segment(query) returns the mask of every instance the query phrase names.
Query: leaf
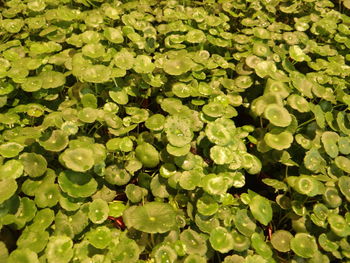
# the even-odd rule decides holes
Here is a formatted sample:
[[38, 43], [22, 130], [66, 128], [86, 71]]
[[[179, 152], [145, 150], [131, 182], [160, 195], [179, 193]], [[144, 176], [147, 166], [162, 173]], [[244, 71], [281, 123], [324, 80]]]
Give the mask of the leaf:
[[159, 163], [159, 154], [158, 152], [151, 144], [147, 143], [143, 143], [141, 144], [140, 144], [136, 147], [135, 152], [137, 159], [147, 168], [152, 168], [156, 167]]
[[254, 233], [256, 229], [256, 225], [255, 223], [248, 214], [246, 209], [242, 209], [238, 210], [234, 218], [234, 222], [236, 227], [239, 232], [248, 237], [249, 237]]
[[341, 176], [338, 181], [338, 185], [341, 192], [346, 198], [349, 202], [350, 198], [350, 177], [346, 176]]
[[107, 218], [109, 213], [109, 208], [107, 202], [101, 199], [94, 199], [89, 205], [89, 210], [88, 215], [90, 220], [95, 224], [100, 224], [104, 222]]
[[15, 179], [19, 178], [23, 174], [24, 168], [23, 164], [18, 160], [12, 159], [0, 166], [0, 179], [11, 179], [9, 178]]
[[177, 258], [177, 254], [176, 252], [171, 246], [163, 244], [156, 248], [152, 253], [155, 260], [155, 262], [175, 262]]
[[104, 249], [108, 246], [112, 239], [112, 234], [109, 228], [105, 226], [100, 226], [88, 232], [86, 235], [87, 238], [90, 243], [90, 244], [99, 249]]
[[293, 235], [289, 232], [285, 230], [279, 230], [275, 232], [274, 232], [271, 237], [271, 243], [273, 247], [277, 250], [281, 252], [286, 252], [290, 251], [290, 242], [293, 237]]
[[284, 131], [282, 132], [277, 134], [268, 132], [268, 133], [265, 134], [264, 139], [264, 140], [268, 146], [277, 150], [281, 150], [288, 149], [291, 145], [293, 141], [293, 136], [290, 132]]
[[212, 230], [210, 234], [209, 240], [212, 247], [216, 250], [222, 253], [226, 253], [231, 250], [233, 249], [234, 243], [233, 237], [231, 233], [228, 232], [225, 228], [221, 227], [217, 227], [217, 228]]
[[268, 259], [272, 257], [273, 253], [270, 247], [266, 244], [264, 239], [257, 233], [253, 233], [253, 234], [251, 237], [251, 244], [253, 248], [254, 248], [256, 252], [266, 259]]
[[7, 158], [11, 158], [16, 157], [22, 150], [23, 152], [24, 147], [20, 144], [15, 142], [8, 142], [0, 145], [0, 153], [3, 157]]
[[226, 147], [215, 145], [210, 150], [210, 156], [214, 163], [219, 164], [228, 164], [232, 162], [233, 161], [233, 157], [230, 150]]
[[343, 156], [339, 156], [335, 158], [334, 161], [337, 166], [338, 167], [342, 170], [346, 172], [346, 173], [350, 173], [350, 160], [347, 158]]
[[233, 121], [229, 119], [219, 118], [212, 122], [208, 123], [207, 128], [206, 126], [205, 132], [209, 140], [214, 143], [218, 145], [224, 146], [228, 144], [233, 141], [234, 131], [236, 127]]
[[185, 73], [191, 70], [193, 63], [190, 58], [186, 57], [179, 57], [177, 58], [169, 59], [164, 62], [163, 67], [164, 71], [168, 74], [177, 76]]
[[69, 237], [65, 236], [51, 236], [49, 240], [48, 244], [45, 251], [47, 256], [48, 263], [51, 263], [55, 262], [60, 263], [68, 263], [71, 259], [73, 256], [73, 243], [71, 239]]
[[252, 213], [255, 219], [259, 221], [262, 224], [266, 226], [272, 219], [273, 214], [272, 212], [272, 208], [270, 203], [269, 200], [259, 195], [257, 195], [253, 197], [249, 203], [249, 206]]
[[283, 107], [277, 104], [269, 104], [265, 109], [264, 114], [265, 118], [269, 120], [273, 125], [280, 127], [286, 127], [291, 124], [292, 119], [291, 116], [287, 110]]
[[39, 177], [44, 174], [47, 169], [48, 164], [46, 160], [42, 155], [34, 153], [24, 153], [19, 156], [19, 159], [22, 163], [24, 167], [24, 171], [31, 177]]
[[202, 236], [195, 231], [191, 229], [187, 229], [183, 231], [182, 231], [180, 235], [180, 239], [183, 243], [185, 248], [185, 252], [188, 254], [195, 254], [199, 255], [204, 256], [207, 251], [207, 248], [206, 241], [203, 236]]
[[69, 143], [68, 137], [65, 133], [60, 130], [54, 130], [49, 138], [45, 141], [39, 141], [39, 144], [47, 150], [50, 151], [58, 152], [64, 150], [68, 145], [68, 141]]
[[84, 172], [92, 168], [94, 164], [93, 151], [88, 148], [78, 147], [80, 148], [70, 149], [66, 149], [60, 156], [61, 159], [65, 166], [70, 169], [77, 172]]
[[65, 192], [72, 197], [88, 197], [94, 193], [96, 193], [95, 192], [97, 188], [97, 182], [93, 179], [91, 175], [72, 171], [67, 170], [62, 172], [61, 172], [58, 177], [58, 182], [61, 189]]
[[310, 111], [309, 110], [309, 104], [307, 100], [303, 97], [297, 94], [291, 94], [287, 99], [288, 104], [294, 109], [302, 113]]
[[128, 228], [132, 227], [140, 231], [148, 233], [164, 233], [169, 231], [174, 228], [176, 224], [175, 217], [175, 213], [173, 209], [169, 204], [156, 202], [149, 202], [142, 206], [132, 206], [124, 211], [123, 218], [125, 223]]
[[24, 249], [17, 249], [12, 252], [9, 256], [6, 262], [9, 263], [15, 263], [19, 262], [28, 263], [39, 263], [38, 256], [36, 253], [31, 250], [27, 248], [22, 248]]
[[299, 256], [303, 258], [312, 258], [315, 254], [317, 251], [317, 244], [314, 237], [307, 233], [297, 233], [291, 240], [291, 249]]
[[210, 216], [216, 213], [219, 207], [218, 203], [216, 202], [212, 196], [205, 194], [197, 200], [196, 206], [198, 210], [199, 213], [205, 216]]
[[138, 55], [135, 60], [134, 63], [133, 69], [138, 73], [146, 74], [147, 73], [153, 73], [151, 72], [155, 69], [155, 65], [152, 62], [151, 57], [144, 55]]
[[339, 139], [339, 135], [337, 133], [329, 131], [327, 131], [322, 134], [321, 140], [324, 146], [326, 152], [329, 156], [333, 158], [337, 157], [339, 152], [338, 148], [337, 143]]
[[116, 66], [122, 69], [123, 69], [127, 70], [132, 68], [134, 64], [135, 60], [134, 55], [125, 49], [122, 49], [122, 50], [114, 55], [113, 60]]
[[0, 204], [9, 199], [16, 191], [18, 186], [15, 179], [9, 178], [10, 179], [6, 179], [0, 180], [0, 186], [2, 190], [0, 194]]
[[113, 43], [119, 44], [124, 42], [124, 38], [122, 32], [120, 28], [107, 27], [104, 29], [104, 33], [103, 33], [107, 40]]
[[251, 243], [249, 238], [241, 234], [234, 230], [234, 231], [231, 232], [233, 239], [233, 250], [240, 252], [246, 251], [249, 247]]

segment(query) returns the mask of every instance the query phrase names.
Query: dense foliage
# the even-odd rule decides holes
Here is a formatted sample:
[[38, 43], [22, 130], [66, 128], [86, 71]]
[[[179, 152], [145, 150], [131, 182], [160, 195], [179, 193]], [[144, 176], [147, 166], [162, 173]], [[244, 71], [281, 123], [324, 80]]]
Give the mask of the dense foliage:
[[312, 263], [350, 262], [350, 96], [349, 87], [350, 65], [350, 1], [308, 0], [163, 0], [73, 0], [3, 0], [1, 4], [0, 29], [0, 263], [111, 263], [115, 262], [196, 263], [214, 262], [237, 263], [308, 262]]

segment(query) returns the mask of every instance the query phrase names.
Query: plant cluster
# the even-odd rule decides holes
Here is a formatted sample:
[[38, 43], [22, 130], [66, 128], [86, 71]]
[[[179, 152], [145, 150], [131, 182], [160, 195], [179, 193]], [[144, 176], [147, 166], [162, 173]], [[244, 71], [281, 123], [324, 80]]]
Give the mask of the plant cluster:
[[349, 87], [350, 65], [350, 1], [308, 0], [163, 0], [1, 0], [0, 29], [0, 263], [128, 263], [139, 262], [170, 263], [174, 262], [195, 263], [215, 262], [240, 263], [305, 262], [313, 263], [350, 262], [350, 96]]

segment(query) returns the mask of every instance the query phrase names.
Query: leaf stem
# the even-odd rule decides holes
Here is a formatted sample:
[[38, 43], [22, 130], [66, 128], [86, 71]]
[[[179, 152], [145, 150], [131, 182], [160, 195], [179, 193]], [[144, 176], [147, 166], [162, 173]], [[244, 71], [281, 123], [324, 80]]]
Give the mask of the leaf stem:
[[309, 123], [314, 121], [315, 119], [316, 118], [311, 118], [313, 119], [310, 119], [306, 121], [299, 125], [298, 124], [298, 129], [303, 126]]

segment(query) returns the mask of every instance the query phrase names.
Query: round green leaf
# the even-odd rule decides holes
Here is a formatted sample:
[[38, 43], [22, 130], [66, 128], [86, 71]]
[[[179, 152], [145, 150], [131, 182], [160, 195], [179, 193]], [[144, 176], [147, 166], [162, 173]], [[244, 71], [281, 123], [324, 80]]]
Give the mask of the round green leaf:
[[185, 247], [185, 250], [187, 254], [196, 254], [204, 256], [207, 251], [206, 241], [202, 235], [191, 229], [187, 229], [180, 233], [180, 239], [183, 243]]
[[63, 191], [72, 197], [78, 198], [79, 197], [88, 197], [90, 196], [96, 191], [97, 187], [97, 182], [93, 179], [91, 175], [86, 173], [81, 173], [67, 170], [62, 172], [61, 172], [58, 177], [58, 181], [59, 185], [62, 190]]
[[249, 237], [255, 232], [256, 226], [256, 225], [252, 219], [248, 215], [247, 210], [245, 209], [240, 209], [242, 210], [238, 210], [234, 218], [234, 222], [236, 227], [238, 231], [244, 235]]
[[145, 188], [140, 187], [134, 184], [128, 184], [125, 189], [125, 192], [128, 199], [129, 200], [134, 203], [140, 202], [144, 196], [146, 196], [148, 192]]
[[98, 116], [98, 111], [95, 109], [88, 107], [86, 107], [78, 111], [78, 115], [77, 115], [79, 119], [80, 120], [85, 123], [91, 123], [95, 122]]
[[165, 61], [163, 65], [163, 68], [166, 73], [170, 75], [180, 75], [185, 73], [191, 70], [193, 62], [192, 62], [190, 58], [186, 57], [177, 58], [171, 59]]
[[196, 206], [199, 213], [205, 216], [209, 216], [213, 215], [217, 212], [219, 207], [218, 203], [214, 200], [212, 196], [205, 194], [207, 195], [204, 195], [197, 200]]
[[241, 256], [237, 255], [228, 255], [230, 256], [226, 256], [223, 262], [224, 263], [245, 263], [245, 259]]
[[270, 247], [266, 244], [264, 239], [257, 233], [253, 233], [253, 234], [251, 237], [251, 244], [253, 248], [254, 248], [256, 252], [266, 259], [268, 259], [272, 257], [273, 253]]
[[36, 229], [36, 228], [39, 229], [44, 230], [50, 226], [54, 220], [55, 215], [53, 210], [49, 209], [50, 208], [46, 208], [38, 211], [33, 220], [33, 225], [32, 223], [31, 228]]
[[73, 243], [71, 239], [69, 237], [65, 236], [51, 236], [45, 251], [48, 263], [66, 263], [70, 262], [70, 261], [73, 256]]
[[9, 256], [6, 262], [9, 263], [20, 263], [18, 262], [25, 263], [39, 263], [38, 257], [37, 254], [28, 248], [24, 248], [22, 249], [17, 249], [12, 252]]
[[1, 24], [4, 29], [10, 33], [17, 33], [21, 30], [24, 25], [24, 22], [22, 18], [18, 18], [16, 19], [3, 19], [1, 22]]
[[15, 142], [6, 142], [8, 143], [1, 144], [0, 147], [0, 153], [3, 157], [7, 158], [11, 158], [16, 157], [22, 150], [23, 152], [24, 147], [20, 144]]
[[287, 110], [283, 107], [277, 104], [271, 104], [266, 106], [264, 113], [265, 118], [269, 120], [273, 125], [280, 127], [286, 127], [291, 124], [292, 119], [291, 116]]
[[148, 129], [156, 131], [159, 131], [163, 129], [163, 126], [165, 122], [165, 117], [163, 115], [159, 114], [154, 114], [145, 121], [145, 125]]
[[192, 43], [201, 43], [205, 41], [206, 39], [205, 33], [203, 31], [196, 29], [191, 29], [186, 35], [185, 37], [187, 42]]
[[16, 191], [18, 186], [15, 179], [11, 178], [7, 178], [9, 179], [4, 179], [0, 180], [0, 189], [2, 189], [0, 193], [0, 204], [9, 199]]
[[214, 117], [214, 118], [221, 117], [224, 113], [224, 105], [218, 102], [211, 102], [203, 106], [202, 110], [207, 116]]
[[339, 156], [337, 157], [336, 157], [334, 161], [335, 161], [335, 163], [339, 168], [347, 173], [350, 173], [350, 160], [347, 158], [343, 156]]
[[166, 119], [164, 127], [169, 143], [176, 147], [182, 147], [188, 144], [192, 141], [193, 135], [193, 133], [190, 128], [190, 124], [188, 120], [180, 117], [181, 116], [175, 115], [173, 116], [168, 116]]
[[296, 94], [292, 94], [288, 97], [287, 102], [293, 109], [294, 109], [302, 113], [308, 112], [310, 111], [309, 106], [309, 104], [307, 100], [302, 96]]
[[309, 196], [315, 196], [322, 193], [322, 188], [324, 188], [320, 185], [321, 183], [312, 177], [310, 176], [305, 175], [301, 175], [295, 180], [294, 185], [295, 190], [300, 193]]
[[10, 178], [14, 179], [18, 178], [23, 174], [24, 168], [23, 164], [20, 161], [13, 159], [6, 162], [6, 163], [0, 166], [0, 179], [10, 179]]
[[293, 141], [293, 136], [290, 132], [286, 131], [284, 131], [282, 132], [277, 134], [269, 132], [265, 134], [264, 139], [267, 145], [274, 149], [278, 150], [282, 151], [280, 150], [288, 149]]
[[70, 169], [77, 172], [84, 172], [91, 169], [93, 167], [94, 163], [93, 153], [92, 149], [79, 147], [79, 148], [70, 149], [66, 149], [60, 156], [65, 166]]
[[124, 211], [123, 218], [125, 223], [128, 228], [132, 227], [138, 230], [148, 233], [164, 233], [169, 231], [176, 226], [176, 216], [174, 211], [171, 205], [165, 203], [153, 202], [149, 202], [142, 206], [132, 206]]
[[153, 73], [151, 72], [155, 69], [155, 65], [152, 62], [152, 61], [151, 57], [144, 55], [138, 55], [135, 60], [134, 62], [133, 69], [138, 73], [144, 74], [149, 73]]
[[290, 242], [293, 237], [293, 235], [289, 232], [285, 230], [278, 230], [272, 234], [271, 239], [271, 243], [273, 247], [277, 250], [281, 252], [286, 252], [290, 251]]
[[152, 253], [155, 260], [155, 263], [157, 263], [170, 262], [168, 263], [176, 262], [177, 257], [177, 253], [176, 252], [171, 246], [167, 245], [159, 245], [161, 246], [157, 247], [156, 248]]
[[339, 150], [342, 154], [346, 155], [350, 154], [350, 137], [339, 137], [338, 144]]
[[82, 73], [82, 78], [87, 82], [98, 83], [102, 83], [106, 82], [110, 79], [111, 73], [111, 68], [103, 65], [88, 65], [84, 70]]
[[249, 76], [238, 76], [234, 81], [235, 85], [239, 88], [242, 89], [246, 89], [253, 85], [253, 81], [251, 77]]
[[307, 233], [298, 233], [291, 239], [290, 243], [291, 249], [299, 256], [303, 258], [310, 258], [314, 256], [318, 249], [316, 241], [314, 237]]
[[191, 145], [189, 144], [186, 145], [181, 147], [177, 147], [170, 144], [167, 144], [166, 149], [168, 153], [174, 156], [181, 157], [179, 156], [184, 156], [190, 152]]
[[137, 262], [138, 259], [141, 251], [138, 245], [134, 240], [124, 237], [119, 240], [120, 241], [115, 243], [117, 244], [112, 246], [110, 244], [110, 250], [109, 248], [110, 253], [112, 262], [124, 263]]
[[45, 141], [39, 141], [40, 144], [45, 150], [57, 152], [64, 150], [67, 146], [69, 141], [68, 138], [68, 137], [63, 131], [59, 130], [54, 130], [49, 138]]
[[349, 222], [346, 222], [345, 218], [340, 215], [336, 214], [330, 214], [328, 217], [328, 221], [330, 225], [331, 230], [338, 236], [342, 237], [346, 237], [350, 235], [350, 227]]
[[54, 185], [48, 184], [47, 183], [40, 186], [39, 191], [35, 193], [35, 198], [34, 200], [37, 206], [41, 208], [48, 207], [52, 207], [56, 205], [58, 201], [60, 196], [59, 192], [59, 188], [57, 184], [52, 184]]
[[269, 78], [266, 83], [265, 90], [264, 88], [264, 93], [271, 93], [278, 94], [281, 98], [285, 98], [289, 96], [290, 90], [286, 83], [276, 80]]
[[248, 249], [250, 245], [250, 241], [249, 238], [241, 234], [234, 230], [234, 231], [231, 232], [233, 239], [233, 250], [240, 252], [242, 252]]
[[107, 40], [113, 43], [119, 44], [124, 42], [124, 38], [122, 32], [120, 28], [106, 27], [104, 30], [104, 35]]
[[350, 203], [350, 177], [346, 176], [341, 176], [338, 181], [338, 185], [341, 192], [346, 198], [348, 202], [349, 201]]
[[30, 227], [31, 228], [26, 228], [18, 239], [16, 245], [17, 243], [18, 248], [22, 249], [27, 248], [34, 252], [38, 253], [44, 250], [48, 241], [49, 237], [49, 233], [45, 231], [39, 230], [41, 231], [35, 231]]
[[108, 217], [109, 209], [107, 202], [101, 199], [96, 199], [92, 201], [89, 206], [89, 211], [88, 215], [90, 220], [95, 224], [100, 224], [104, 222], [107, 218]]
[[226, 253], [231, 250], [233, 249], [234, 243], [233, 237], [231, 233], [228, 232], [226, 228], [221, 227], [217, 227], [217, 228], [212, 230], [210, 234], [209, 240], [212, 247], [216, 250], [222, 253]]
[[207, 262], [206, 258], [202, 256], [195, 254], [191, 254], [189, 255], [185, 258], [184, 263], [203, 263]]
[[44, 71], [39, 74], [40, 79], [41, 77], [42, 83], [42, 88], [47, 89], [56, 88], [61, 86], [65, 84], [66, 80], [64, 74], [60, 72], [52, 71]]
[[108, 183], [116, 185], [123, 185], [127, 184], [130, 180], [131, 179], [131, 175], [124, 169], [120, 169], [117, 165], [111, 165], [107, 167], [104, 172], [105, 178]]
[[182, 98], [186, 98], [191, 96], [192, 92], [191, 86], [181, 82], [176, 82], [178, 83], [173, 84], [172, 89], [172, 91], [177, 97]]
[[156, 167], [159, 163], [159, 154], [155, 147], [148, 143], [144, 142], [145, 143], [140, 144], [136, 147], [135, 152], [137, 159], [142, 163], [144, 167], [148, 168], [152, 168]]
[[38, 177], [44, 174], [47, 169], [47, 162], [45, 158], [42, 155], [34, 153], [24, 153], [20, 155], [19, 159], [22, 163], [24, 167], [24, 171], [31, 177]]
[[331, 131], [327, 131], [322, 134], [321, 140], [324, 146], [326, 152], [329, 156], [333, 158], [337, 157], [339, 153], [339, 149], [338, 148], [337, 143], [339, 139], [339, 135], [336, 133]]
[[114, 201], [109, 203], [109, 215], [117, 218], [118, 217], [122, 216], [123, 213], [126, 208], [127, 208], [122, 201]]
[[225, 177], [220, 175], [221, 174], [208, 174], [203, 177], [201, 181], [201, 184], [204, 190], [208, 193], [212, 195], [219, 195], [224, 194], [229, 186], [228, 181]]
[[126, 50], [127, 49], [122, 49], [122, 50], [114, 55], [113, 60], [115, 65], [120, 68], [123, 69], [127, 70], [132, 68], [134, 64], [135, 59], [133, 54]]
[[181, 175], [179, 182], [179, 184], [183, 189], [188, 190], [193, 190], [200, 184], [201, 178], [201, 172], [195, 170], [192, 170], [188, 171], [184, 171]]
[[224, 146], [232, 142], [234, 134], [235, 129], [235, 125], [232, 120], [228, 119], [220, 118], [213, 121], [215, 122], [208, 123], [207, 128], [206, 126], [205, 132], [209, 140], [215, 144], [219, 145]]
[[249, 204], [250, 209], [255, 219], [257, 220], [262, 224], [266, 226], [272, 219], [273, 214], [272, 212], [272, 208], [270, 203], [269, 200], [259, 195], [255, 195], [251, 200]]

